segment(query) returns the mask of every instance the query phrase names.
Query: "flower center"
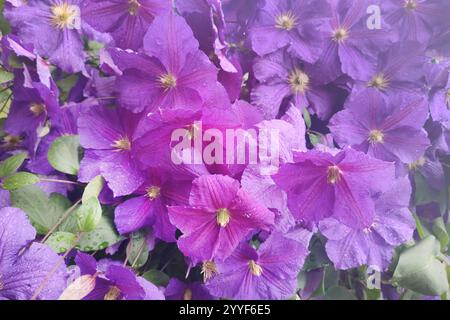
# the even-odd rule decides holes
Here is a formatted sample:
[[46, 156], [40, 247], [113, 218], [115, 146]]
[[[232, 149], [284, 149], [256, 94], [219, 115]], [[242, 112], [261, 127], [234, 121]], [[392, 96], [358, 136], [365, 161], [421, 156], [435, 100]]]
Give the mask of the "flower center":
[[186, 289], [183, 295], [183, 300], [192, 300], [192, 294], [193, 296], [192, 290], [188, 288], [189, 289]]
[[383, 90], [387, 88], [388, 86], [388, 81], [384, 75], [383, 74], [379, 74], [377, 75], [376, 75], [369, 81], [368, 86], [379, 90]]
[[217, 223], [220, 227], [225, 228], [228, 224], [230, 221], [231, 215], [230, 217], [230, 212], [228, 209], [222, 208], [217, 210], [217, 214], [216, 219], [217, 219]]
[[119, 297], [121, 292], [120, 291], [116, 286], [111, 286], [108, 292], [105, 294], [104, 299], [105, 300], [117, 300]]
[[327, 170], [327, 183], [331, 184], [335, 184], [339, 182], [341, 180], [341, 176], [342, 174], [339, 168], [335, 165], [333, 166], [329, 166]]
[[68, 28], [69, 29], [78, 29], [80, 26], [80, 10], [78, 6], [66, 3], [61, 4], [52, 6], [51, 11], [52, 15], [51, 20], [52, 25], [57, 28], [62, 29]]
[[216, 264], [211, 260], [204, 262], [202, 266], [201, 274], [203, 274], [204, 280], [205, 281], [209, 280], [210, 279], [216, 274], [218, 273], [218, 269]]
[[42, 104], [32, 103], [29, 108], [29, 109], [33, 114], [34, 116], [38, 116], [44, 112], [45, 110], [45, 105]]
[[333, 33], [332, 37], [333, 41], [338, 42], [340, 43], [345, 41], [348, 37], [349, 35], [348, 31], [344, 28], [343, 27], [339, 27], [333, 31]]
[[308, 88], [310, 81], [310, 79], [308, 75], [304, 72], [298, 69], [295, 69], [295, 70], [291, 72], [288, 78], [288, 81], [290, 85], [293, 92], [296, 93], [304, 93]]
[[131, 144], [130, 140], [126, 137], [124, 137], [117, 140], [111, 146], [119, 151], [127, 151], [131, 150]]
[[368, 141], [372, 144], [376, 144], [385, 142], [384, 141], [384, 134], [382, 131], [375, 129], [371, 131], [370, 130]]
[[292, 11], [288, 11], [288, 12], [281, 14], [276, 17], [276, 22], [275, 27], [281, 29], [287, 30], [288, 31], [294, 28], [297, 22], [297, 17]]
[[152, 186], [146, 189], [146, 195], [150, 200], [154, 200], [160, 196], [160, 191], [162, 190], [158, 187], [156, 186]]
[[133, 16], [137, 15], [138, 12], [141, 5], [138, 0], [129, 0], [129, 14]]
[[262, 267], [255, 262], [254, 260], [250, 260], [248, 263], [249, 268], [251, 273], [255, 276], [261, 276], [261, 275], [263, 271]]
[[11, 147], [15, 147], [21, 143], [22, 141], [21, 137], [19, 136], [10, 135], [6, 135], [3, 139], [7, 146]]
[[416, 170], [424, 166], [426, 162], [426, 159], [423, 157], [422, 157], [417, 160], [413, 162], [408, 164], [408, 168], [411, 172], [412, 171]]
[[406, 9], [413, 10], [417, 8], [417, 1], [415, 0], [405, 0], [405, 2], [404, 6]]
[[169, 73], [168, 73], [160, 76], [158, 80], [163, 88], [166, 90], [169, 90], [175, 88], [177, 84], [177, 80], [175, 76]]

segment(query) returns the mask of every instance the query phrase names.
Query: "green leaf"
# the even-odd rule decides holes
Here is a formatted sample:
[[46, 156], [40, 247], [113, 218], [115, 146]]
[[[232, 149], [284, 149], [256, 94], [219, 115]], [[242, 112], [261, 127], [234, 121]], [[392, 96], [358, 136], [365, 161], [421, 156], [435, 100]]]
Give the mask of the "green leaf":
[[93, 180], [89, 182], [85, 189], [83, 193], [82, 200], [83, 203], [87, 201], [91, 198], [98, 198], [99, 195], [104, 185], [104, 179], [100, 176], [96, 176]]
[[14, 75], [11, 73], [3, 69], [0, 69], [0, 84], [3, 84], [10, 81], [14, 79]]
[[143, 274], [143, 278], [155, 284], [153, 285], [166, 287], [169, 283], [170, 277], [164, 273], [158, 270], [154, 269], [152, 269]]
[[111, 218], [107, 215], [103, 215], [100, 220], [100, 221], [95, 230], [84, 234], [82, 236], [76, 247], [80, 250], [86, 252], [102, 250], [116, 243], [122, 239], [118, 234], [115, 229]]
[[65, 212], [71, 205], [70, 201], [61, 195], [54, 192], [49, 198], [47, 194], [36, 186], [28, 186], [18, 190], [10, 191], [10, 197], [12, 206], [22, 209], [28, 216], [32, 224], [36, 229], [39, 234], [45, 234], [55, 225]]
[[4, 179], [3, 184], [3, 188], [7, 190], [15, 190], [20, 189], [24, 187], [32, 185], [40, 182], [40, 181], [39, 177], [33, 174], [26, 172], [18, 172]]
[[18, 170], [23, 163], [27, 157], [27, 153], [20, 153], [15, 155], [8, 158], [0, 163], [0, 178], [4, 177], [9, 176]]
[[314, 146], [318, 145], [320, 142], [320, 136], [316, 134], [310, 133], [308, 134], [311, 144]]
[[433, 233], [437, 238], [440, 242], [441, 247], [444, 251], [447, 248], [450, 240], [449, 234], [447, 232], [446, 227], [444, 221], [442, 217], [439, 217], [433, 221], [432, 229]]
[[63, 232], [59, 231], [54, 233], [47, 239], [45, 243], [57, 253], [63, 253], [70, 249], [75, 243], [77, 238], [75, 234], [67, 232]]
[[98, 199], [96, 198], [90, 198], [80, 206], [76, 212], [77, 224], [80, 232], [89, 232], [94, 231], [99, 223], [102, 216], [102, 208]]
[[0, 119], [5, 118], [8, 116], [9, 111], [11, 103], [12, 91], [9, 89], [6, 90], [2, 89], [4, 91], [0, 91]]
[[401, 253], [398, 264], [394, 272], [393, 281], [403, 287], [425, 295], [437, 296], [441, 295], [449, 290], [449, 285], [446, 272], [446, 264], [437, 258], [440, 254], [440, 242], [433, 236], [429, 236], [416, 245], [407, 249]]
[[145, 232], [136, 232], [133, 233], [129, 242], [127, 246], [128, 259], [128, 263], [136, 268], [142, 267], [147, 261], [149, 256], [148, 248], [146, 242], [146, 236]]
[[428, 185], [424, 177], [419, 173], [414, 175], [415, 181], [415, 195], [414, 199], [416, 205], [421, 205], [430, 203], [435, 202], [440, 204], [440, 208], [441, 214], [445, 213], [447, 205], [447, 194], [445, 189], [441, 190], [437, 190]]
[[76, 175], [78, 172], [80, 164], [80, 152], [79, 137], [74, 135], [65, 135], [55, 140], [50, 147], [48, 153], [48, 160], [52, 167], [59, 171], [67, 174]]
[[328, 289], [323, 297], [325, 301], [326, 300], [356, 300], [356, 298], [352, 291], [351, 291], [346, 288], [337, 286], [333, 286]]
[[307, 128], [310, 129], [312, 125], [311, 117], [309, 112], [306, 107], [305, 109], [304, 107], [303, 112], [303, 117]]

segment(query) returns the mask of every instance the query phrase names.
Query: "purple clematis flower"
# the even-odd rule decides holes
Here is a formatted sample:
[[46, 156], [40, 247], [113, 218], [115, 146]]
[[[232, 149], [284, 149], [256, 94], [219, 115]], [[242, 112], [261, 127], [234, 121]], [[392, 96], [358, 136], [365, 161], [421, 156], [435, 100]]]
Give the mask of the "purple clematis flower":
[[117, 47], [124, 49], [131, 49], [136, 51], [142, 48], [143, 42], [143, 38], [148, 28], [156, 16], [165, 15], [171, 8], [170, 1], [164, 0], [88, 0], [83, 3], [82, 11], [84, 20], [95, 29], [102, 32], [110, 33], [114, 40]]
[[368, 19], [367, 10], [375, 1], [367, 0], [352, 1], [346, 0], [330, 0], [331, 10], [331, 18], [327, 23], [323, 25], [322, 29], [325, 34], [325, 47], [323, 52], [315, 67], [315, 72], [320, 83], [327, 83], [336, 79], [344, 73], [355, 79], [363, 79], [372, 75], [375, 69], [378, 54], [386, 49], [388, 45], [392, 43], [392, 38], [386, 25], [374, 26], [371, 30], [368, 26]]
[[217, 69], [203, 52], [199, 50], [199, 45], [191, 30], [183, 18], [172, 13], [168, 15], [156, 18], [148, 30], [144, 38], [144, 54], [138, 54], [130, 52], [110, 51], [116, 64], [123, 73], [118, 79], [118, 90], [120, 94], [119, 100], [124, 107], [134, 112], [139, 112], [144, 110], [153, 111], [158, 108], [192, 107], [199, 108], [207, 101], [212, 93], [217, 91]]
[[56, 117], [59, 111], [59, 106], [58, 97], [59, 91], [54, 82], [52, 80], [49, 88], [41, 82], [37, 73], [31, 72], [26, 67], [22, 70], [15, 72], [14, 84], [12, 88], [14, 93], [14, 97], [8, 117], [5, 123], [5, 129], [9, 134], [18, 135], [27, 132], [36, 136], [43, 127], [45, 122], [52, 117]]
[[156, 286], [144, 279], [135, 275], [131, 270], [123, 266], [118, 262], [106, 260], [101, 260], [97, 263], [94, 257], [84, 253], [79, 252], [76, 257], [75, 261], [80, 270], [81, 275], [91, 275], [95, 277], [95, 287], [88, 295], [83, 298], [85, 300], [165, 300], [164, 295]]
[[393, 45], [386, 51], [379, 55], [377, 65], [374, 72], [370, 75], [366, 75], [362, 81], [356, 81], [354, 89], [352, 93], [351, 98], [365, 88], [370, 88], [381, 92], [388, 97], [397, 95], [400, 91], [411, 92], [417, 92], [423, 90], [422, 78], [424, 75], [424, 66], [426, 62], [423, 45], [417, 42], [411, 41], [399, 42]]
[[177, 206], [169, 207], [169, 217], [171, 222], [184, 233], [178, 241], [179, 248], [185, 255], [195, 259], [206, 261], [215, 259], [220, 260], [226, 259], [238, 245], [240, 241], [252, 231], [259, 229], [268, 229], [274, 223], [274, 214], [257, 202], [242, 189], [238, 181], [226, 176], [219, 175], [201, 176], [194, 180], [189, 201], [190, 206]]
[[445, 87], [441, 89], [436, 91], [432, 96], [430, 102], [430, 112], [432, 117], [434, 121], [450, 121], [450, 77], [448, 77], [448, 81]]
[[414, 40], [423, 43], [427, 43], [433, 35], [435, 29], [445, 27], [442, 23], [448, 19], [447, 15], [448, 11], [448, 4], [446, 1], [438, 0], [389, 0], [382, 2], [382, 10], [388, 13], [386, 16], [386, 22], [393, 26], [398, 34], [399, 40]]
[[78, 129], [80, 136], [80, 145], [86, 149], [84, 157], [81, 163], [79, 175], [79, 180], [83, 182], [88, 182], [96, 176], [101, 175], [103, 176], [116, 197], [131, 194], [144, 182], [144, 178], [140, 172], [132, 154], [136, 150], [135, 143], [138, 134], [137, 129], [140, 117], [140, 114], [134, 114], [122, 108], [113, 109], [100, 106], [96, 106], [82, 112], [78, 119]]
[[294, 295], [297, 282], [297, 275], [303, 264], [308, 252], [307, 248], [302, 243], [286, 237], [279, 233], [273, 232], [265, 242], [256, 250], [245, 242], [241, 243], [231, 256], [223, 262], [217, 264], [218, 274], [205, 285], [214, 296], [232, 299], [255, 300], [269, 300], [286, 299]]
[[250, 31], [251, 41], [253, 50], [260, 56], [274, 52], [281, 48], [287, 47], [290, 53], [309, 63], [314, 63], [319, 58], [322, 48], [322, 35], [319, 29], [320, 25], [323, 21], [329, 11], [329, 6], [326, 1], [318, 0], [314, 1], [308, 0], [266, 0], [264, 6], [258, 11], [258, 15], [256, 21]]
[[83, 50], [84, 46], [83, 41], [83, 37], [106, 43], [110, 41], [110, 37], [95, 30], [84, 21], [81, 7], [84, 0], [29, 0], [24, 4], [17, 7], [11, 6], [6, 8], [5, 15], [14, 28], [18, 29], [18, 35], [24, 42], [33, 44], [38, 54], [43, 57], [49, 58], [50, 62], [58, 66], [63, 70], [67, 72], [77, 72], [81, 71], [86, 72], [84, 63], [86, 56]]
[[38, 295], [36, 299], [45, 300], [52, 300], [57, 299], [64, 289], [66, 285], [66, 268], [64, 264], [58, 268], [49, 277], [49, 275], [58, 263], [60, 257], [47, 246], [34, 241], [36, 233], [24, 212], [19, 209], [10, 207], [0, 208], [0, 300], [30, 300], [45, 280], [46, 282], [42, 290]]
[[[116, 208], [115, 215], [115, 223], [118, 230], [121, 234], [129, 233], [147, 226], [153, 226], [154, 233], [156, 237], [167, 242], [176, 242], [175, 233], [176, 229], [169, 220], [167, 206], [173, 204], [188, 204], [192, 181], [194, 178], [198, 177], [198, 173], [186, 166], [174, 166], [170, 168], [147, 169], [148, 174], [144, 183], [134, 192], [140, 196], [125, 201]], [[202, 173], [207, 174], [206, 169]]]
[[336, 114], [331, 120], [329, 126], [333, 136], [338, 144], [343, 147], [348, 146], [382, 160], [409, 164], [423, 156], [430, 143], [423, 127], [428, 116], [427, 102], [423, 96], [404, 94], [398, 94], [386, 102], [382, 94], [374, 90], [369, 89], [362, 92], [346, 105], [346, 109]]
[[328, 238], [326, 249], [328, 255], [337, 269], [348, 269], [358, 267], [366, 264], [379, 271], [384, 271], [389, 266], [394, 248], [411, 239], [415, 228], [415, 222], [408, 208], [411, 194], [411, 186], [408, 178], [402, 178], [397, 181], [384, 193], [375, 200], [375, 214], [369, 226], [362, 228], [352, 228], [341, 223], [332, 217], [324, 220], [319, 223], [319, 228], [322, 234]]
[[253, 67], [256, 78], [259, 80], [260, 84], [254, 88], [251, 94], [252, 102], [263, 110], [266, 118], [271, 119], [276, 117], [283, 102], [288, 98], [293, 105], [301, 110], [307, 107], [322, 118], [330, 115], [334, 105], [335, 95], [333, 91], [324, 86], [317, 85], [317, 79], [313, 78], [311, 74], [311, 66], [291, 56], [284, 50], [280, 50], [257, 60]]
[[351, 148], [347, 148], [335, 155], [317, 151], [311, 151], [304, 153], [298, 153], [294, 155], [294, 163], [282, 165], [279, 172], [273, 176], [275, 183], [288, 193], [288, 206], [295, 218], [299, 221], [307, 223], [316, 223], [327, 217], [332, 216], [347, 226], [358, 228], [369, 226], [373, 219], [374, 214], [374, 205], [371, 196], [375, 193], [386, 190], [395, 179], [394, 170], [394, 164], [369, 157], [361, 152], [356, 151]]
[[169, 282], [164, 292], [165, 296], [167, 300], [213, 300], [214, 298], [207, 290], [202, 283], [198, 282], [189, 283], [185, 283], [173, 277]]

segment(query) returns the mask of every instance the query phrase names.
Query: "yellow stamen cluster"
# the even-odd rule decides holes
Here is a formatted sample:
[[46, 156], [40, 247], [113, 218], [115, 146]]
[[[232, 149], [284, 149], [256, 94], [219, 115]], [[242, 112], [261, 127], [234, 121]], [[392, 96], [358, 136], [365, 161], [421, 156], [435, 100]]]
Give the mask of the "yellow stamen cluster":
[[127, 151], [131, 150], [131, 143], [130, 141], [126, 136], [115, 141], [111, 146], [119, 151]]
[[117, 300], [119, 297], [121, 292], [120, 292], [119, 288], [115, 286], [111, 286], [108, 292], [105, 294], [104, 299], [105, 300]]
[[133, 16], [137, 15], [138, 12], [141, 5], [138, 0], [129, 0], [129, 14]]
[[283, 29], [289, 31], [295, 27], [297, 23], [297, 17], [292, 11], [288, 11], [288, 12], [281, 14], [276, 17], [275, 26], [276, 28]]
[[6, 135], [3, 139], [4, 143], [9, 147], [15, 147], [21, 143], [22, 141], [21, 137], [19, 136], [10, 135]]
[[404, 6], [406, 9], [413, 10], [417, 8], [417, 1], [415, 0], [405, 0], [405, 2]]
[[32, 103], [29, 108], [29, 109], [33, 114], [34, 116], [38, 116], [44, 112], [45, 110], [45, 105], [36, 103]]
[[204, 279], [204, 281], [206, 281], [210, 279], [218, 273], [218, 269], [216, 264], [211, 260], [207, 261], [205, 261], [202, 265], [201, 274], [203, 275]]
[[389, 83], [385, 76], [382, 74], [377, 74], [369, 81], [368, 86], [374, 88], [378, 90], [384, 90], [388, 87]]
[[155, 186], [152, 186], [146, 189], [146, 195], [150, 200], [154, 200], [160, 196], [161, 189], [159, 187]]
[[341, 27], [334, 30], [333, 33], [332, 37], [333, 41], [338, 42], [340, 43], [345, 41], [348, 38], [349, 34], [346, 28]]
[[341, 179], [341, 174], [342, 174], [340, 170], [337, 166], [333, 165], [335, 166], [329, 166], [327, 170], [327, 183], [331, 184], [335, 184], [339, 182]]
[[384, 134], [382, 131], [375, 129], [370, 131], [368, 141], [372, 144], [376, 144], [385, 142], [384, 141]]
[[66, 3], [61, 4], [52, 6], [51, 11], [52, 16], [51, 19], [51, 24], [55, 27], [59, 29], [63, 29], [67, 28], [69, 29], [73, 29], [77, 28], [77, 24], [79, 24], [80, 18], [80, 10], [78, 6]]
[[168, 73], [160, 76], [158, 80], [163, 88], [166, 90], [169, 90], [175, 88], [177, 84], [177, 80], [175, 76], [169, 73]]
[[231, 217], [230, 212], [228, 209], [222, 208], [220, 209], [218, 209], [216, 214], [218, 215], [216, 217], [217, 223], [220, 227], [225, 228], [228, 224], [230, 221]]
[[408, 164], [408, 168], [411, 172], [412, 171], [416, 170], [424, 166], [426, 162], [426, 159], [423, 157], [422, 157], [417, 160], [413, 162]]
[[304, 72], [298, 69], [295, 69], [289, 74], [288, 81], [290, 85], [291, 89], [294, 93], [304, 93], [308, 88], [310, 83], [310, 79], [308, 75]]
[[261, 275], [263, 271], [262, 267], [255, 262], [254, 260], [250, 260], [248, 263], [249, 268], [251, 273], [255, 276], [261, 276]]

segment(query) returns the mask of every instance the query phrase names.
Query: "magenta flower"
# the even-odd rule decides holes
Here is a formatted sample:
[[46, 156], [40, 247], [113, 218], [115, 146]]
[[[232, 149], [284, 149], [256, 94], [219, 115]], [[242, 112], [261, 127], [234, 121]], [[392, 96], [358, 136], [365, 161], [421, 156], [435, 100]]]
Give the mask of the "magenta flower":
[[86, 150], [84, 157], [81, 163], [79, 175], [79, 180], [83, 182], [88, 182], [96, 176], [101, 175], [103, 176], [116, 197], [131, 194], [144, 182], [144, 178], [140, 172], [132, 154], [136, 150], [135, 142], [138, 136], [137, 128], [140, 118], [140, 114], [133, 114], [128, 111], [121, 108], [111, 109], [111, 108], [96, 106], [98, 107], [91, 107], [86, 111], [82, 113], [78, 119], [78, 129], [80, 136], [80, 143]]
[[317, 151], [311, 151], [294, 155], [294, 163], [282, 165], [279, 172], [273, 176], [274, 181], [288, 194], [288, 206], [295, 218], [299, 221], [307, 223], [316, 223], [327, 217], [332, 216], [342, 223], [355, 228], [368, 227], [372, 221], [374, 214], [374, 205], [371, 196], [376, 193], [387, 189], [395, 179], [393, 163], [386, 162], [372, 158], [360, 152], [348, 148], [334, 155]]
[[362, 265], [367, 265], [379, 271], [383, 271], [387, 269], [391, 261], [394, 248], [411, 239], [415, 228], [415, 222], [408, 208], [411, 194], [411, 186], [408, 178], [402, 178], [397, 181], [384, 193], [375, 200], [375, 214], [369, 225], [363, 228], [352, 228], [341, 223], [332, 217], [324, 220], [319, 223], [319, 227], [322, 234], [328, 238], [326, 249], [328, 255], [337, 269], [348, 269], [358, 267]]
[[24, 4], [17, 7], [8, 7], [5, 11], [5, 15], [11, 23], [13, 27], [18, 30], [18, 34], [23, 42], [33, 44], [38, 54], [43, 57], [49, 58], [50, 62], [58, 66], [66, 72], [77, 72], [81, 71], [86, 72], [85, 63], [86, 55], [83, 50], [84, 48], [83, 37], [106, 43], [110, 41], [110, 37], [95, 30], [85, 22], [81, 10], [81, 6], [84, 0], [29, 0]]
[[102, 32], [110, 33], [115, 42], [116, 46], [123, 49], [128, 49], [137, 50], [142, 48], [143, 42], [143, 38], [148, 28], [156, 16], [165, 15], [171, 8], [170, 1], [164, 0], [85, 0], [82, 8], [84, 20], [88, 23], [95, 29]]
[[118, 78], [118, 90], [120, 94], [119, 100], [124, 107], [134, 112], [139, 112], [144, 110], [153, 111], [158, 108], [193, 107], [198, 108], [209, 99], [210, 95], [218, 91], [217, 69], [203, 52], [199, 50], [198, 43], [184, 19], [173, 14], [155, 18], [144, 38], [144, 54], [117, 52], [111, 52], [115, 62], [124, 73]]
[[[133, 193], [140, 196], [125, 201], [116, 208], [115, 213], [115, 224], [118, 230], [122, 234], [130, 233], [144, 227], [148, 227], [152, 226], [156, 237], [167, 242], [176, 242], [175, 233], [176, 229], [169, 220], [168, 211], [167, 206], [175, 204], [188, 204], [192, 181], [199, 174], [191, 168], [188, 169], [182, 166], [173, 166], [173, 168], [164, 169], [162, 168], [155, 169], [153, 168], [147, 169], [147, 177], [143, 184]], [[206, 170], [201, 173], [207, 173]]]
[[273, 213], [258, 203], [241, 188], [238, 181], [226, 176], [218, 175], [204, 176], [194, 180], [189, 201], [189, 206], [177, 206], [169, 207], [169, 219], [184, 234], [178, 241], [179, 248], [185, 255], [194, 259], [206, 261], [214, 259], [223, 260], [227, 258], [244, 238], [251, 232], [260, 229], [269, 229], [275, 219]]
[[64, 264], [58, 268], [50, 275], [49, 275], [58, 263], [60, 257], [47, 246], [33, 241], [37, 233], [30, 223], [25, 213], [20, 209], [9, 207], [3, 207], [0, 212], [0, 300], [30, 300], [39, 289], [45, 280], [44, 286], [36, 298], [42, 300], [53, 300], [58, 298], [63, 291], [66, 285], [66, 268]]
[[[342, 147], [349, 146], [382, 160], [408, 164], [414, 162], [423, 156], [430, 143], [423, 127], [428, 116], [428, 106], [423, 96], [415, 95], [395, 95], [387, 103], [382, 94], [374, 90], [365, 90], [348, 103], [345, 110], [338, 113], [331, 119], [329, 127], [337, 143]], [[360, 107], [365, 104], [365, 108]]]
[[282, 48], [287, 47], [289, 52], [299, 58], [309, 63], [313, 63], [318, 59], [322, 49], [322, 35], [319, 28], [324, 19], [329, 11], [329, 7], [326, 1], [318, 0], [314, 1], [308, 0], [266, 0], [264, 5], [258, 12], [256, 21], [249, 32], [253, 50], [260, 56], [268, 54]]
[[223, 262], [219, 262], [217, 265], [218, 274], [213, 278], [207, 282], [206, 286], [212, 295], [223, 298], [243, 300], [268, 300], [287, 299], [294, 295], [297, 283], [297, 275], [308, 253], [308, 249], [302, 243], [286, 237], [279, 233], [275, 232], [256, 250], [245, 242], [241, 243], [231, 256]]

